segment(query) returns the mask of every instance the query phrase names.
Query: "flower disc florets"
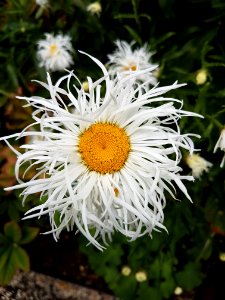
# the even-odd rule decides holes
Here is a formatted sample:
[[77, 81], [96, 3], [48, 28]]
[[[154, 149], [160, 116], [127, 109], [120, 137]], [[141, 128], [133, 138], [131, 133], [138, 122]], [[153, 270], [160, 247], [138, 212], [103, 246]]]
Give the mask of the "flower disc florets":
[[[103, 71], [103, 77], [94, 82], [88, 77], [88, 92], [83, 89], [83, 85], [72, 72], [61, 78], [54, 85], [48, 74], [46, 83], [39, 83], [49, 91], [49, 99], [38, 97], [21, 97], [36, 109], [33, 114], [34, 122], [30, 127], [40, 127], [37, 131], [25, 130], [13, 136], [19, 137], [32, 136], [40, 137], [35, 141], [22, 146], [26, 151], [22, 154], [14, 150], [18, 156], [15, 171], [19, 184], [8, 189], [23, 188], [24, 199], [29, 195], [39, 192], [45, 201], [27, 212], [27, 218], [49, 214], [53, 236], [57, 239], [64, 228], [70, 230], [76, 227], [94, 245], [100, 249], [105, 248], [96, 240], [100, 236], [105, 244], [114, 231], [118, 231], [132, 240], [156, 230], [166, 229], [163, 224], [164, 218], [163, 209], [166, 205], [165, 190], [174, 198], [175, 184], [190, 199], [182, 180], [193, 180], [193, 177], [180, 175], [181, 147], [193, 153], [194, 147], [189, 134], [181, 134], [177, 121], [184, 116], [196, 116], [196, 114], [182, 110], [182, 102], [176, 99], [163, 97], [163, 93], [182, 86], [176, 83], [170, 86], [149, 88], [148, 83], [139, 84], [136, 79], [138, 71], [122, 78], [115, 76], [111, 77], [101, 62], [91, 57]], [[36, 167], [37, 173], [29, 182], [25, 182], [19, 178], [19, 169], [25, 163], [31, 163], [27, 170]], [[77, 85], [71, 87], [71, 81], [75, 81]], [[105, 85], [103, 91], [100, 84]], [[62, 85], [65, 81], [67, 88]]]
[[128, 157], [130, 149], [130, 145], [129, 138], [124, 130], [115, 124], [102, 123], [98, 123], [92, 125], [82, 133], [81, 132], [79, 143], [79, 151], [84, 163], [90, 171], [95, 171], [101, 174], [114, 173], [120, 170], [124, 165]]

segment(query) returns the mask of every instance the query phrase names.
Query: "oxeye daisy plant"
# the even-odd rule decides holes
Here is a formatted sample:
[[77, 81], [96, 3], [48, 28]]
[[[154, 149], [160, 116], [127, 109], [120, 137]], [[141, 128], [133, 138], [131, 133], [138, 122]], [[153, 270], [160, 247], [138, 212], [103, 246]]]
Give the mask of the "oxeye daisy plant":
[[[88, 91], [84, 90], [83, 85], [72, 71], [63, 76], [54, 84], [47, 73], [47, 83], [36, 81], [49, 92], [49, 98], [37, 97], [18, 97], [27, 102], [26, 106], [32, 106], [34, 110], [32, 115], [34, 122], [20, 133], [6, 137], [2, 137], [17, 155], [17, 161], [15, 167], [15, 174], [18, 181], [17, 185], [5, 188], [7, 191], [22, 189], [21, 195], [25, 198], [31, 194], [40, 193], [41, 203], [27, 211], [25, 218], [40, 217], [44, 215], [49, 215], [51, 231], [56, 241], [63, 229], [79, 231], [86, 237], [89, 242], [102, 251], [112, 239], [112, 234], [116, 231], [126, 236], [132, 241], [146, 234], [151, 236], [153, 230], [157, 231], [166, 230], [164, 224], [164, 208], [166, 204], [166, 192], [176, 200], [175, 192], [178, 187], [191, 202], [191, 199], [182, 180], [194, 180], [193, 176], [180, 174], [182, 170], [179, 165], [182, 157], [182, 148], [193, 154], [194, 148], [192, 137], [196, 134], [181, 134], [179, 126], [179, 120], [184, 117], [194, 117], [199, 115], [182, 109], [182, 100], [162, 96], [167, 92], [185, 86], [176, 82], [168, 86], [155, 86], [150, 89], [148, 82], [139, 83], [138, 76], [149, 73], [148, 69], [134, 72], [124, 77], [118, 75], [111, 77], [102, 62], [87, 54], [101, 69], [104, 75], [95, 81], [88, 77]], [[20, 147], [25, 150], [22, 154], [12, 147], [8, 140], [12, 138], [23, 138], [28, 136], [39, 137]], [[25, 173], [29, 172], [30, 168], [36, 168], [36, 174], [29, 182], [22, 179], [20, 169], [29, 163]]]

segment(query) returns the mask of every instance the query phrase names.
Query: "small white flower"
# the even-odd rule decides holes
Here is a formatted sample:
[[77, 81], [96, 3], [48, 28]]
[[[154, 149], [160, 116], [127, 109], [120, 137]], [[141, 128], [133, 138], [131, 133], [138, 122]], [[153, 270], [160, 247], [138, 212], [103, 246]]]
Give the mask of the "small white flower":
[[40, 66], [46, 68], [46, 70], [53, 71], [57, 71], [63, 70], [73, 64], [73, 60], [71, 54], [69, 54], [73, 51], [70, 37], [66, 35], [62, 36], [64, 35], [59, 34], [55, 36], [51, 34], [47, 33], [45, 34], [46, 38], [38, 42], [38, 47], [37, 56], [40, 62]]
[[148, 69], [148, 72], [138, 72], [137, 80], [143, 82], [149, 82], [149, 84], [154, 85], [157, 83], [156, 72], [157, 65], [152, 63], [151, 60], [153, 53], [149, 52], [147, 45], [142, 46], [144, 47], [137, 48], [133, 51], [132, 47], [134, 43], [129, 44], [125, 41], [119, 41], [119, 40], [115, 42], [117, 49], [112, 54], [108, 55], [109, 73], [114, 74], [119, 73], [125, 75], [129, 74], [131, 72], [142, 71]]
[[40, 6], [41, 8], [45, 8], [49, 6], [49, 0], [36, 0], [36, 4]]
[[87, 7], [87, 11], [91, 13], [93, 15], [95, 14], [99, 16], [102, 10], [101, 4], [97, 1], [95, 2], [94, 2], [88, 5]]
[[[219, 138], [215, 146], [214, 151], [215, 153], [219, 147], [222, 151], [224, 151], [225, 152], [225, 128], [221, 130], [221, 133]], [[223, 167], [225, 160], [225, 153], [224, 155], [224, 156], [220, 165], [220, 167]]]
[[[88, 77], [89, 92], [85, 92], [82, 84], [71, 71], [53, 84], [48, 73], [47, 83], [38, 82], [50, 92], [50, 98], [36, 97], [20, 97], [28, 102], [28, 106], [33, 106], [36, 110], [32, 115], [35, 127], [39, 126], [39, 131], [24, 130], [20, 133], [7, 137], [1, 138], [14, 150], [18, 157], [15, 168], [15, 173], [19, 184], [6, 189], [11, 190], [23, 187], [24, 201], [28, 195], [40, 192], [44, 202], [28, 211], [26, 218], [39, 217], [46, 214], [49, 216], [53, 234], [56, 240], [63, 229], [71, 230], [75, 227], [94, 245], [100, 250], [104, 248], [97, 239], [100, 235], [105, 245], [114, 231], [118, 231], [133, 240], [146, 234], [151, 235], [153, 230], [159, 231], [166, 228], [163, 224], [164, 218], [163, 210], [166, 204], [165, 191], [175, 198], [174, 192], [176, 184], [190, 201], [191, 200], [182, 180], [193, 180], [192, 176], [180, 175], [181, 147], [193, 153], [194, 147], [190, 134], [181, 134], [178, 123], [182, 116], [197, 116], [196, 114], [182, 110], [182, 101], [161, 96], [166, 92], [184, 86], [176, 83], [172, 85], [147, 89], [144, 84], [138, 84], [135, 77], [140, 75], [138, 71], [122, 79], [118, 77], [110, 77], [103, 64], [95, 58], [91, 57], [98, 65], [102, 69], [103, 77], [94, 82]], [[8, 143], [7, 139], [14, 137], [24, 137], [32, 135], [39, 136], [43, 139], [23, 146], [26, 151], [21, 154]], [[27, 163], [31, 163], [26, 172], [31, 168], [36, 168], [37, 174], [28, 182], [24, 182], [19, 176], [20, 167]], [[65, 80], [67, 90], [63, 89]], [[71, 83], [71, 79], [75, 81], [76, 85]]]
[[192, 175], [196, 178], [200, 178], [203, 172], [208, 172], [210, 167], [212, 166], [212, 163], [211, 163], [203, 158], [198, 154], [189, 154], [188, 156], [187, 154], [186, 161], [187, 165], [192, 169]]

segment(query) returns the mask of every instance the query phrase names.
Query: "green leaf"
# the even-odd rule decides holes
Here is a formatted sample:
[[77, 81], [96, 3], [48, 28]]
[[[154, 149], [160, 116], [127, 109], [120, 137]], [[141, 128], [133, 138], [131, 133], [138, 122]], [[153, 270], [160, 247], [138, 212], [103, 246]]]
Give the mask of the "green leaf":
[[[5, 244], [7, 242], [7, 238], [1, 233], [0, 234], [0, 245]], [[1, 251], [1, 250], [0, 249], [0, 251]]]
[[110, 286], [114, 287], [114, 289], [116, 288], [117, 295], [121, 298], [119, 299], [133, 299], [137, 285], [137, 281], [135, 280], [134, 276], [131, 276], [127, 277], [123, 277], [118, 281], [112, 284]]
[[8, 213], [11, 220], [18, 221], [20, 220], [20, 215], [18, 210], [17, 207], [16, 208], [13, 202], [11, 203], [9, 203]]
[[10, 246], [11, 245], [4, 245], [4, 246], [0, 248], [0, 270], [3, 270], [3, 265], [4, 267], [5, 262], [7, 259], [7, 251], [9, 250]]
[[18, 79], [16, 74], [16, 70], [13, 65], [9, 64], [6, 67], [8, 74], [14, 88], [17, 88], [19, 86]]
[[28, 271], [30, 267], [30, 264], [29, 257], [25, 250], [15, 244], [11, 244], [1, 248], [0, 255], [0, 284], [4, 285], [9, 283], [17, 269], [19, 268], [23, 270], [24, 271]]
[[163, 262], [162, 267], [162, 277], [166, 279], [167, 279], [171, 278], [172, 268], [172, 262], [169, 258]]
[[156, 258], [150, 266], [150, 273], [151, 277], [153, 277], [157, 279], [158, 278], [160, 278], [161, 274], [161, 266], [160, 259], [158, 258]]
[[165, 41], [169, 39], [175, 35], [177, 34], [174, 32], [169, 32], [167, 33], [164, 35], [163, 35], [155, 40], [155, 41], [151, 43], [154, 48], [160, 47], [158, 46], [161, 44], [163, 44], [164, 47], [166, 45]]
[[164, 298], [168, 299], [172, 294], [176, 286], [175, 280], [171, 277], [172, 278], [169, 278], [165, 281], [160, 284], [160, 290]]
[[138, 299], [143, 300], [141, 299], [157, 300], [161, 300], [161, 297], [159, 289], [152, 287], [150, 287], [147, 283], [143, 283], [139, 286], [138, 293]]
[[133, 14], [119, 14], [115, 16], [114, 15], [114, 19], [135, 19], [135, 15]]
[[188, 263], [185, 267], [183, 271], [179, 272], [176, 275], [177, 284], [185, 289], [190, 290], [200, 285], [202, 281], [203, 277], [203, 275], [201, 272], [200, 264], [196, 263]]
[[127, 25], [123, 26], [125, 27], [135, 41], [138, 42], [141, 46], [142, 42], [142, 41], [138, 34], [129, 26]]
[[[132, 14], [118, 14], [114, 16], [114, 19], [136, 19], [136, 15]], [[151, 17], [149, 15], [145, 14], [140, 14], [139, 17], [142, 17], [148, 19], [150, 21], [151, 21]]]
[[14, 256], [13, 258], [16, 262], [18, 267], [24, 271], [28, 271], [30, 268], [30, 262], [29, 257], [26, 251], [22, 248], [18, 246], [16, 247], [14, 247], [12, 255]]
[[17, 264], [12, 254], [13, 252], [13, 247], [7, 247], [0, 257], [0, 283], [1, 285], [5, 285], [9, 283], [15, 273], [17, 269]]
[[4, 226], [4, 231], [7, 238], [8, 238], [13, 242], [18, 243], [20, 240], [22, 236], [22, 234], [21, 230], [19, 226], [16, 222], [12, 221], [7, 223]]
[[35, 227], [24, 227], [22, 230], [22, 239], [20, 240], [20, 244], [25, 244], [29, 243], [37, 236], [39, 232], [39, 228]]

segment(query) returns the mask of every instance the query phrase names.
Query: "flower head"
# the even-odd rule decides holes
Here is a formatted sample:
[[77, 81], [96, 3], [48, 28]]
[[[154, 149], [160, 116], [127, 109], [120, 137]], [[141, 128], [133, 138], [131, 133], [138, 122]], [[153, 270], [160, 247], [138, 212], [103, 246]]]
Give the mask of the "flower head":
[[49, 0], [36, 0], [36, 4], [42, 7], [43, 8], [47, 7], [49, 4]]
[[147, 273], [144, 271], [138, 271], [135, 275], [135, 277], [136, 281], [141, 282], [143, 282], [147, 280]]
[[198, 71], [196, 75], [196, 81], [197, 85], [203, 85], [207, 80], [208, 75], [206, 70], [202, 69]]
[[177, 286], [174, 291], [174, 294], [177, 295], [181, 295], [183, 293], [183, 289], [179, 286]]
[[136, 79], [142, 82], [147, 82], [148, 80], [151, 85], [156, 85], [157, 81], [156, 77], [153, 72], [158, 66], [154, 64], [150, 60], [153, 53], [149, 52], [147, 45], [133, 50], [132, 47], [134, 43], [129, 44], [125, 41], [119, 41], [119, 40], [115, 42], [117, 48], [113, 54], [108, 55], [109, 72], [112, 74], [120, 73], [122, 75], [126, 75], [131, 72], [142, 71], [148, 69], [148, 72], [139, 72]]
[[188, 154], [186, 158], [186, 162], [189, 167], [192, 171], [192, 175], [196, 178], [200, 178], [203, 172], [208, 172], [210, 167], [212, 166], [212, 163], [206, 160], [198, 154]]
[[101, 4], [97, 1], [95, 2], [94, 2], [88, 5], [87, 7], [87, 11], [91, 13], [93, 15], [97, 14], [95, 15], [99, 16], [102, 10]]
[[121, 270], [121, 274], [124, 276], [129, 276], [130, 275], [132, 271], [130, 267], [128, 266], [123, 266]]
[[82, 85], [85, 92], [88, 92], [89, 90], [89, 86], [88, 81], [84, 81]]
[[[29, 126], [39, 126], [38, 131], [29, 131], [25, 130], [13, 136], [24, 137], [29, 135], [40, 136], [41, 140], [21, 146], [27, 150], [22, 154], [15, 150], [18, 156], [15, 171], [19, 184], [6, 190], [23, 188], [24, 199], [31, 194], [39, 192], [43, 203], [29, 210], [25, 218], [38, 217], [47, 214], [49, 216], [53, 234], [56, 240], [63, 229], [71, 230], [75, 227], [94, 245], [100, 249], [104, 248], [98, 240], [99, 235], [105, 244], [114, 231], [118, 231], [132, 240], [147, 234], [151, 236], [153, 230], [159, 231], [165, 229], [163, 209], [166, 205], [165, 190], [174, 198], [175, 184], [191, 200], [184, 185], [181, 180], [193, 180], [193, 176], [185, 176], [180, 174], [181, 169], [179, 165], [181, 154], [180, 147], [192, 152], [194, 148], [190, 134], [181, 134], [177, 121], [184, 116], [196, 116], [196, 114], [182, 110], [182, 101], [161, 96], [166, 92], [183, 86], [176, 83], [169, 86], [148, 88], [148, 84], [137, 84], [138, 71], [123, 78], [110, 76], [101, 62], [91, 57], [98, 65], [102, 69], [103, 77], [94, 82], [88, 77], [89, 92], [85, 92], [82, 84], [72, 72], [62, 77], [54, 85], [48, 73], [47, 83], [38, 82], [49, 91], [50, 98], [46, 99], [42, 97], [20, 97], [37, 110], [33, 113], [34, 123]], [[19, 176], [20, 167], [27, 163], [31, 163], [27, 170], [34, 167], [38, 173], [28, 182], [24, 182]], [[76, 85], [72, 85], [70, 81], [77, 81]], [[65, 81], [67, 89], [62, 86]], [[100, 88], [104, 84], [104, 92]], [[11, 137], [3, 137], [4, 141]]]
[[53, 71], [59, 71], [69, 67], [73, 62], [71, 54], [72, 50], [73, 51], [70, 37], [65, 35], [65, 36], [59, 34], [55, 36], [51, 34], [47, 33], [45, 34], [46, 38], [38, 42], [38, 47], [37, 56], [40, 62], [40, 66], [46, 68], [46, 70]]
[[[215, 146], [214, 151], [215, 153], [219, 147], [222, 151], [224, 151], [225, 152], [225, 129], [224, 127], [221, 131], [220, 137], [219, 138]], [[220, 167], [223, 167], [225, 160], [225, 153], [224, 155], [224, 156], [220, 165]]]
[[224, 252], [220, 252], [222, 253], [219, 253], [219, 259], [224, 262], [225, 262], [225, 253]]

